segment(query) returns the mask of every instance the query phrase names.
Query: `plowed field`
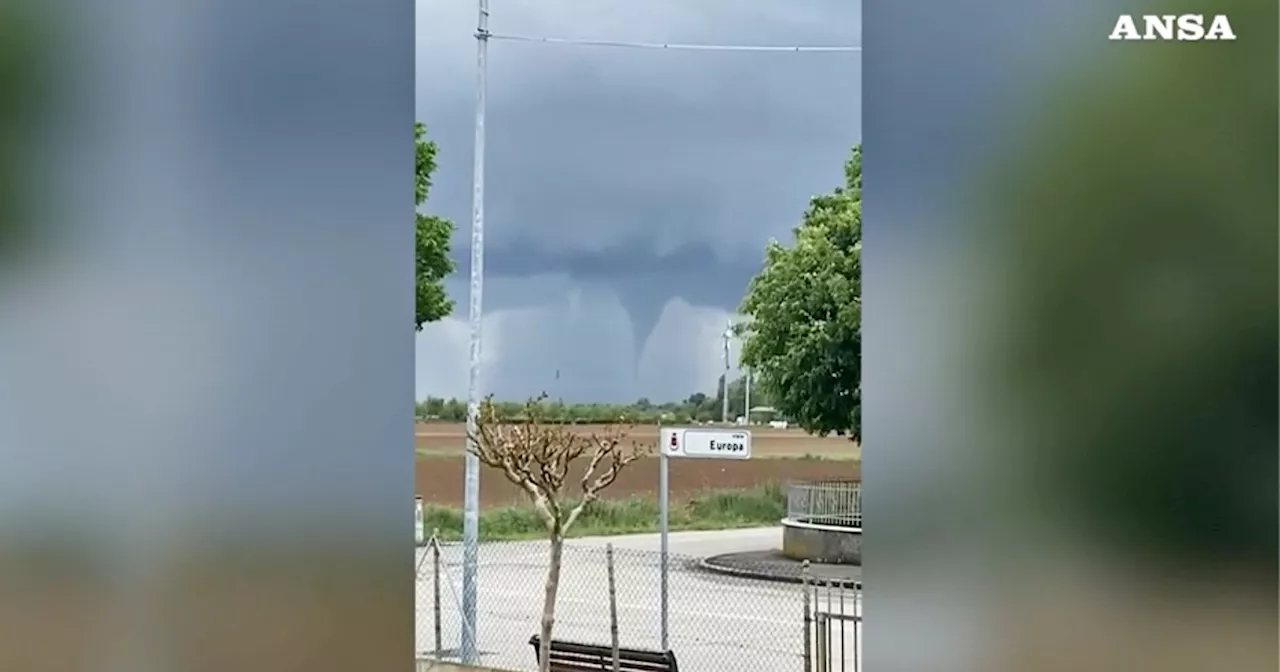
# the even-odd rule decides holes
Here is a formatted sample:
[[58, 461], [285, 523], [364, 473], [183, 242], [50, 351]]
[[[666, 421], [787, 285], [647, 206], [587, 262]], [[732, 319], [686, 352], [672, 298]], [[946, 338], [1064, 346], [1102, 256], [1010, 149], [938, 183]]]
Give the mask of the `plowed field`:
[[[800, 431], [756, 427], [752, 429], [753, 459], [745, 461], [684, 459], [670, 461], [670, 483], [673, 500], [687, 499], [703, 491], [752, 487], [771, 482], [820, 478], [860, 478], [860, 463], [850, 458], [858, 451], [853, 443], [838, 437], [820, 438], [807, 435]], [[462, 501], [463, 454], [464, 434], [462, 425], [431, 424], [417, 426], [415, 444], [420, 454], [416, 464], [416, 491], [427, 502], [459, 506]], [[656, 491], [658, 459], [650, 458], [631, 465], [607, 491], [607, 496], [617, 498], [635, 495], [652, 495]], [[502, 505], [523, 501], [523, 495], [498, 472], [481, 467], [481, 502], [486, 505]], [[656, 441], [657, 427], [643, 427], [636, 430], [635, 439]]]

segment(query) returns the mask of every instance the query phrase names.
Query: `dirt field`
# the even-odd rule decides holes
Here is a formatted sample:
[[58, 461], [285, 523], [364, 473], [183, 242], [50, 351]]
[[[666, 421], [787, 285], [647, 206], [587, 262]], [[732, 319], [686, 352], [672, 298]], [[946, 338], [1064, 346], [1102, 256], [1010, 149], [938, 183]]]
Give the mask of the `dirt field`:
[[[670, 469], [672, 499], [686, 499], [708, 489], [748, 488], [769, 482], [821, 478], [860, 478], [860, 464], [851, 458], [857, 454], [857, 448], [846, 439], [811, 437], [799, 431], [756, 427], [752, 429], [753, 459], [746, 461], [720, 460], [672, 460]], [[450, 505], [461, 505], [464, 433], [462, 425], [432, 424], [416, 427], [415, 445], [419, 452], [415, 473], [417, 493], [427, 502]], [[608, 490], [609, 497], [625, 497], [637, 494], [652, 494], [656, 491], [658, 459], [653, 458], [631, 465]], [[498, 472], [481, 468], [481, 502], [486, 505], [501, 505], [524, 501], [522, 494]], [[636, 440], [656, 440], [657, 427], [638, 428]]]

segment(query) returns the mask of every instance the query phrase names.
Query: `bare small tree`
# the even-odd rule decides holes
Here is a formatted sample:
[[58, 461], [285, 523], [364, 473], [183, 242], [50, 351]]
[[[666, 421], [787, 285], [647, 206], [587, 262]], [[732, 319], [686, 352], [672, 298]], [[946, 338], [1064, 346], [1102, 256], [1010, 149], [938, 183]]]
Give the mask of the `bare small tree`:
[[[504, 419], [490, 396], [482, 402], [469, 448], [482, 464], [502, 472], [508, 480], [522, 489], [545, 525], [550, 545], [550, 557], [540, 629], [539, 672], [550, 672], [549, 651], [562, 563], [563, 545], [567, 534], [587, 506], [598, 499], [600, 492], [610, 486], [626, 466], [651, 453], [652, 445], [628, 440], [629, 425], [606, 425], [602, 430], [590, 432], [576, 431], [573, 425], [547, 421], [544, 403], [548, 395], [544, 394], [525, 403], [522, 418]], [[576, 492], [568, 486], [573, 483], [579, 487]]]

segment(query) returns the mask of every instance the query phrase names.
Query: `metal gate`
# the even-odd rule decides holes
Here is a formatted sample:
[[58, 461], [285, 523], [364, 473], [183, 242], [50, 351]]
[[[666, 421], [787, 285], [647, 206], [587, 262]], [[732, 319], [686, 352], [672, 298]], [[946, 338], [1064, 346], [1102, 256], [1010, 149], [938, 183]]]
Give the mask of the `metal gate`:
[[812, 584], [806, 579], [804, 590], [804, 617], [805, 629], [804, 648], [805, 672], [861, 672], [861, 595], [858, 587], [842, 585], [830, 582]]

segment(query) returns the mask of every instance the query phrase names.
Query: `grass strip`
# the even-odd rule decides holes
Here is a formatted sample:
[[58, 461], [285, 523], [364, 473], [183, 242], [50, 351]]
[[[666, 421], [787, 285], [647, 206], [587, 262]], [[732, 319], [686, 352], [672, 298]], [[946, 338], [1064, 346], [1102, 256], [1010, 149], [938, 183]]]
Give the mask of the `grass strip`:
[[[671, 531], [726, 529], [775, 525], [786, 515], [786, 492], [780, 484], [768, 484], [757, 488], [742, 490], [710, 490], [682, 502], [672, 502], [668, 513]], [[570, 532], [569, 537], [594, 536], [657, 532], [658, 506], [655, 498], [633, 496], [628, 498], [598, 500], [588, 505]], [[485, 541], [541, 539], [546, 535], [545, 527], [531, 506], [508, 506], [480, 509], [480, 536]], [[459, 540], [462, 533], [462, 509], [429, 504], [424, 507], [424, 526], [428, 535], [437, 528], [443, 540]]]

